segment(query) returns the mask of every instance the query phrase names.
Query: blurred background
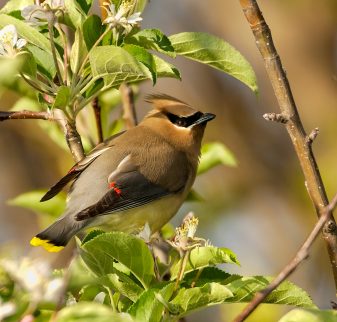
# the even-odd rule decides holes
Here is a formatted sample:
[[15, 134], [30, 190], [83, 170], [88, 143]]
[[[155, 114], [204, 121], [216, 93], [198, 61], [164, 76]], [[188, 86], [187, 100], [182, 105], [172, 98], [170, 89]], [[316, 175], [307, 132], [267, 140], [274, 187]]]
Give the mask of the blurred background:
[[[226, 40], [240, 51], [252, 65], [257, 75], [260, 94], [258, 98], [242, 83], [215, 70], [194, 62], [179, 58], [174, 61], [182, 73], [182, 81], [161, 78], [155, 88], [148, 82], [141, 85], [137, 102], [137, 112], [140, 119], [150, 108], [142, 101], [146, 93], [161, 92], [175, 96], [205, 111], [214, 113], [218, 116], [207, 128], [205, 141], [219, 141], [225, 144], [237, 158], [238, 166], [234, 168], [219, 166], [197, 178], [194, 187], [206, 201], [199, 203], [186, 203], [172, 222], [177, 226], [188, 211], [193, 210], [200, 219], [199, 236], [209, 239], [214, 245], [227, 247], [236, 252], [242, 267], [227, 267], [228, 271], [243, 275], [276, 275], [293, 256], [316, 222], [316, 216], [304, 185], [304, 180], [295, 153], [283, 125], [264, 121], [262, 115], [267, 112], [278, 112], [278, 107], [252, 34], [239, 5], [239, 1], [166, 0], [152, 0], [143, 15], [143, 28], [158, 28], [168, 35], [185, 31], [199, 31], [211, 33]], [[320, 133], [314, 144], [314, 151], [329, 198], [337, 191], [337, 74], [337, 2], [333, 0], [316, 1], [312, 0], [260, 0], [259, 4], [272, 31], [274, 41], [286, 70], [301, 117], [307, 132], [318, 126]], [[47, 257], [58, 266], [62, 266], [62, 255], [51, 254], [30, 248], [28, 240], [40, 230], [38, 218], [35, 213], [16, 207], [7, 206], [6, 201], [26, 191], [48, 188], [72, 166], [72, 159], [69, 153], [57, 146], [34, 120], [14, 120], [0, 123], [0, 248], [2, 252], [10, 250], [12, 258], [29, 254]], [[319, 238], [312, 249], [309, 259], [289, 279], [296, 283], [309, 293], [320, 308], [330, 308], [330, 301], [335, 299], [335, 289], [326, 249]], [[240, 311], [240, 305], [221, 305], [188, 317], [187, 321], [228, 321]], [[275, 321], [289, 308], [264, 305], [246, 321]], [[19, 98], [14, 93], [1, 91], [0, 110], [9, 110]]]

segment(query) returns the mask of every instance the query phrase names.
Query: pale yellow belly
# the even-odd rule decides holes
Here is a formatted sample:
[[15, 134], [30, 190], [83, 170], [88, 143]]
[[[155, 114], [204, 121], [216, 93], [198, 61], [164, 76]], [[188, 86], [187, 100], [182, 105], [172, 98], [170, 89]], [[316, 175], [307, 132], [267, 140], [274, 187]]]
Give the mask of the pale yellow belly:
[[176, 196], [168, 196], [140, 207], [133, 208], [125, 211], [99, 216], [97, 218], [90, 226], [99, 227], [108, 231], [121, 231], [131, 233], [140, 232], [147, 222], [150, 227], [152, 233], [158, 231], [163, 226], [174, 216], [180, 207], [184, 198], [180, 195]]

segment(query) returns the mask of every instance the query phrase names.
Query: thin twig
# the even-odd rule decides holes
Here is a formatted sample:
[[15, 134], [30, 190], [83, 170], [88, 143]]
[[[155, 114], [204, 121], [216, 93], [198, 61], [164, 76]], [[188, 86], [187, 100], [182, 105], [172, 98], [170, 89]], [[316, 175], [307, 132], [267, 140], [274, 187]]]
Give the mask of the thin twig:
[[[255, 37], [256, 44], [264, 60], [265, 66], [276, 96], [282, 115], [288, 120], [285, 125], [293, 144], [303, 172], [308, 193], [314, 205], [317, 214], [319, 217], [323, 210], [328, 204], [328, 200], [318, 167], [312, 149], [312, 140], [309, 140], [303, 126], [292, 94], [288, 79], [284, 70], [279, 56], [273, 42], [271, 32], [263, 17], [256, 0], [239, 0], [244, 13]], [[322, 231], [324, 239], [326, 243], [329, 255], [336, 287], [337, 289], [337, 229], [335, 220], [331, 214]]]
[[75, 161], [75, 162], [79, 162], [84, 156], [84, 152], [82, 144], [80, 135], [78, 133], [74, 122], [69, 121], [65, 115], [62, 111], [58, 109], [54, 109], [53, 113], [47, 112], [38, 112], [26, 110], [18, 111], [0, 111], [0, 122], [3, 121], [15, 119], [35, 119], [55, 121], [61, 126], [64, 132], [67, 143]]
[[290, 274], [294, 272], [297, 268], [309, 255], [309, 250], [316, 238], [327, 221], [330, 217], [332, 212], [337, 204], [337, 193], [331, 202], [322, 212], [319, 219], [310, 234], [294, 257], [284, 268], [270, 284], [264, 289], [256, 293], [254, 297], [251, 301], [239, 315], [235, 318], [233, 322], [241, 322], [245, 320], [269, 294], [279, 286]]
[[183, 253], [181, 261], [181, 265], [180, 265], [178, 274], [176, 280], [174, 288], [174, 294], [178, 289], [179, 285], [183, 278], [185, 269], [191, 252], [191, 249], [186, 249], [188, 250], [184, 250]]
[[13, 119], [34, 119], [49, 120], [53, 120], [53, 116], [51, 113], [47, 112], [38, 112], [26, 110], [21, 110], [23, 111], [0, 111], [0, 121], [3, 121]]
[[132, 88], [128, 85], [128, 84], [124, 83], [120, 86], [120, 91], [122, 99], [123, 105], [123, 121], [124, 119], [126, 129], [129, 129], [137, 125], [137, 118], [135, 106], [134, 101], [134, 96]]
[[104, 142], [103, 141], [103, 133], [101, 115], [101, 107], [99, 103], [98, 97], [97, 97], [93, 99], [92, 104], [94, 111], [95, 116], [96, 124], [98, 139], [98, 143]]

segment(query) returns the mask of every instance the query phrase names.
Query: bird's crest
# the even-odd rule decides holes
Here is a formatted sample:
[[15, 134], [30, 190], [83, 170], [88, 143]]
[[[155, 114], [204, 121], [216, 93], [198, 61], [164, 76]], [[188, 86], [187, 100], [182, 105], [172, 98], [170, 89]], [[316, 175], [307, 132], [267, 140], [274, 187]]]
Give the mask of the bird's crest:
[[154, 108], [159, 111], [172, 113], [177, 115], [186, 116], [190, 115], [196, 112], [191, 106], [184, 102], [174, 97], [164, 94], [152, 94], [146, 96], [145, 101], [149, 103], [153, 104]]
[[145, 101], [152, 104], [157, 108], [159, 109], [164, 106], [173, 105], [184, 105], [189, 106], [188, 104], [176, 98], [166, 94], [160, 93], [156, 94], [150, 94], [145, 97]]

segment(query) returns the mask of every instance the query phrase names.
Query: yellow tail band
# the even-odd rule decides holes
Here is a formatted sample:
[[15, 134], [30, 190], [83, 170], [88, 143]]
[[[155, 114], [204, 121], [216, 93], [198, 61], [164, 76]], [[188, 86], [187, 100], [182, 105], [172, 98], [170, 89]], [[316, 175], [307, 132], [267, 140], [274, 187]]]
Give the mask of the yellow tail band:
[[49, 252], [57, 252], [61, 251], [64, 247], [65, 246], [58, 246], [54, 245], [48, 240], [43, 240], [37, 237], [33, 237], [30, 242], [31, 245], [35, 247], [40, 246], [41, 246], [46, 250]]

